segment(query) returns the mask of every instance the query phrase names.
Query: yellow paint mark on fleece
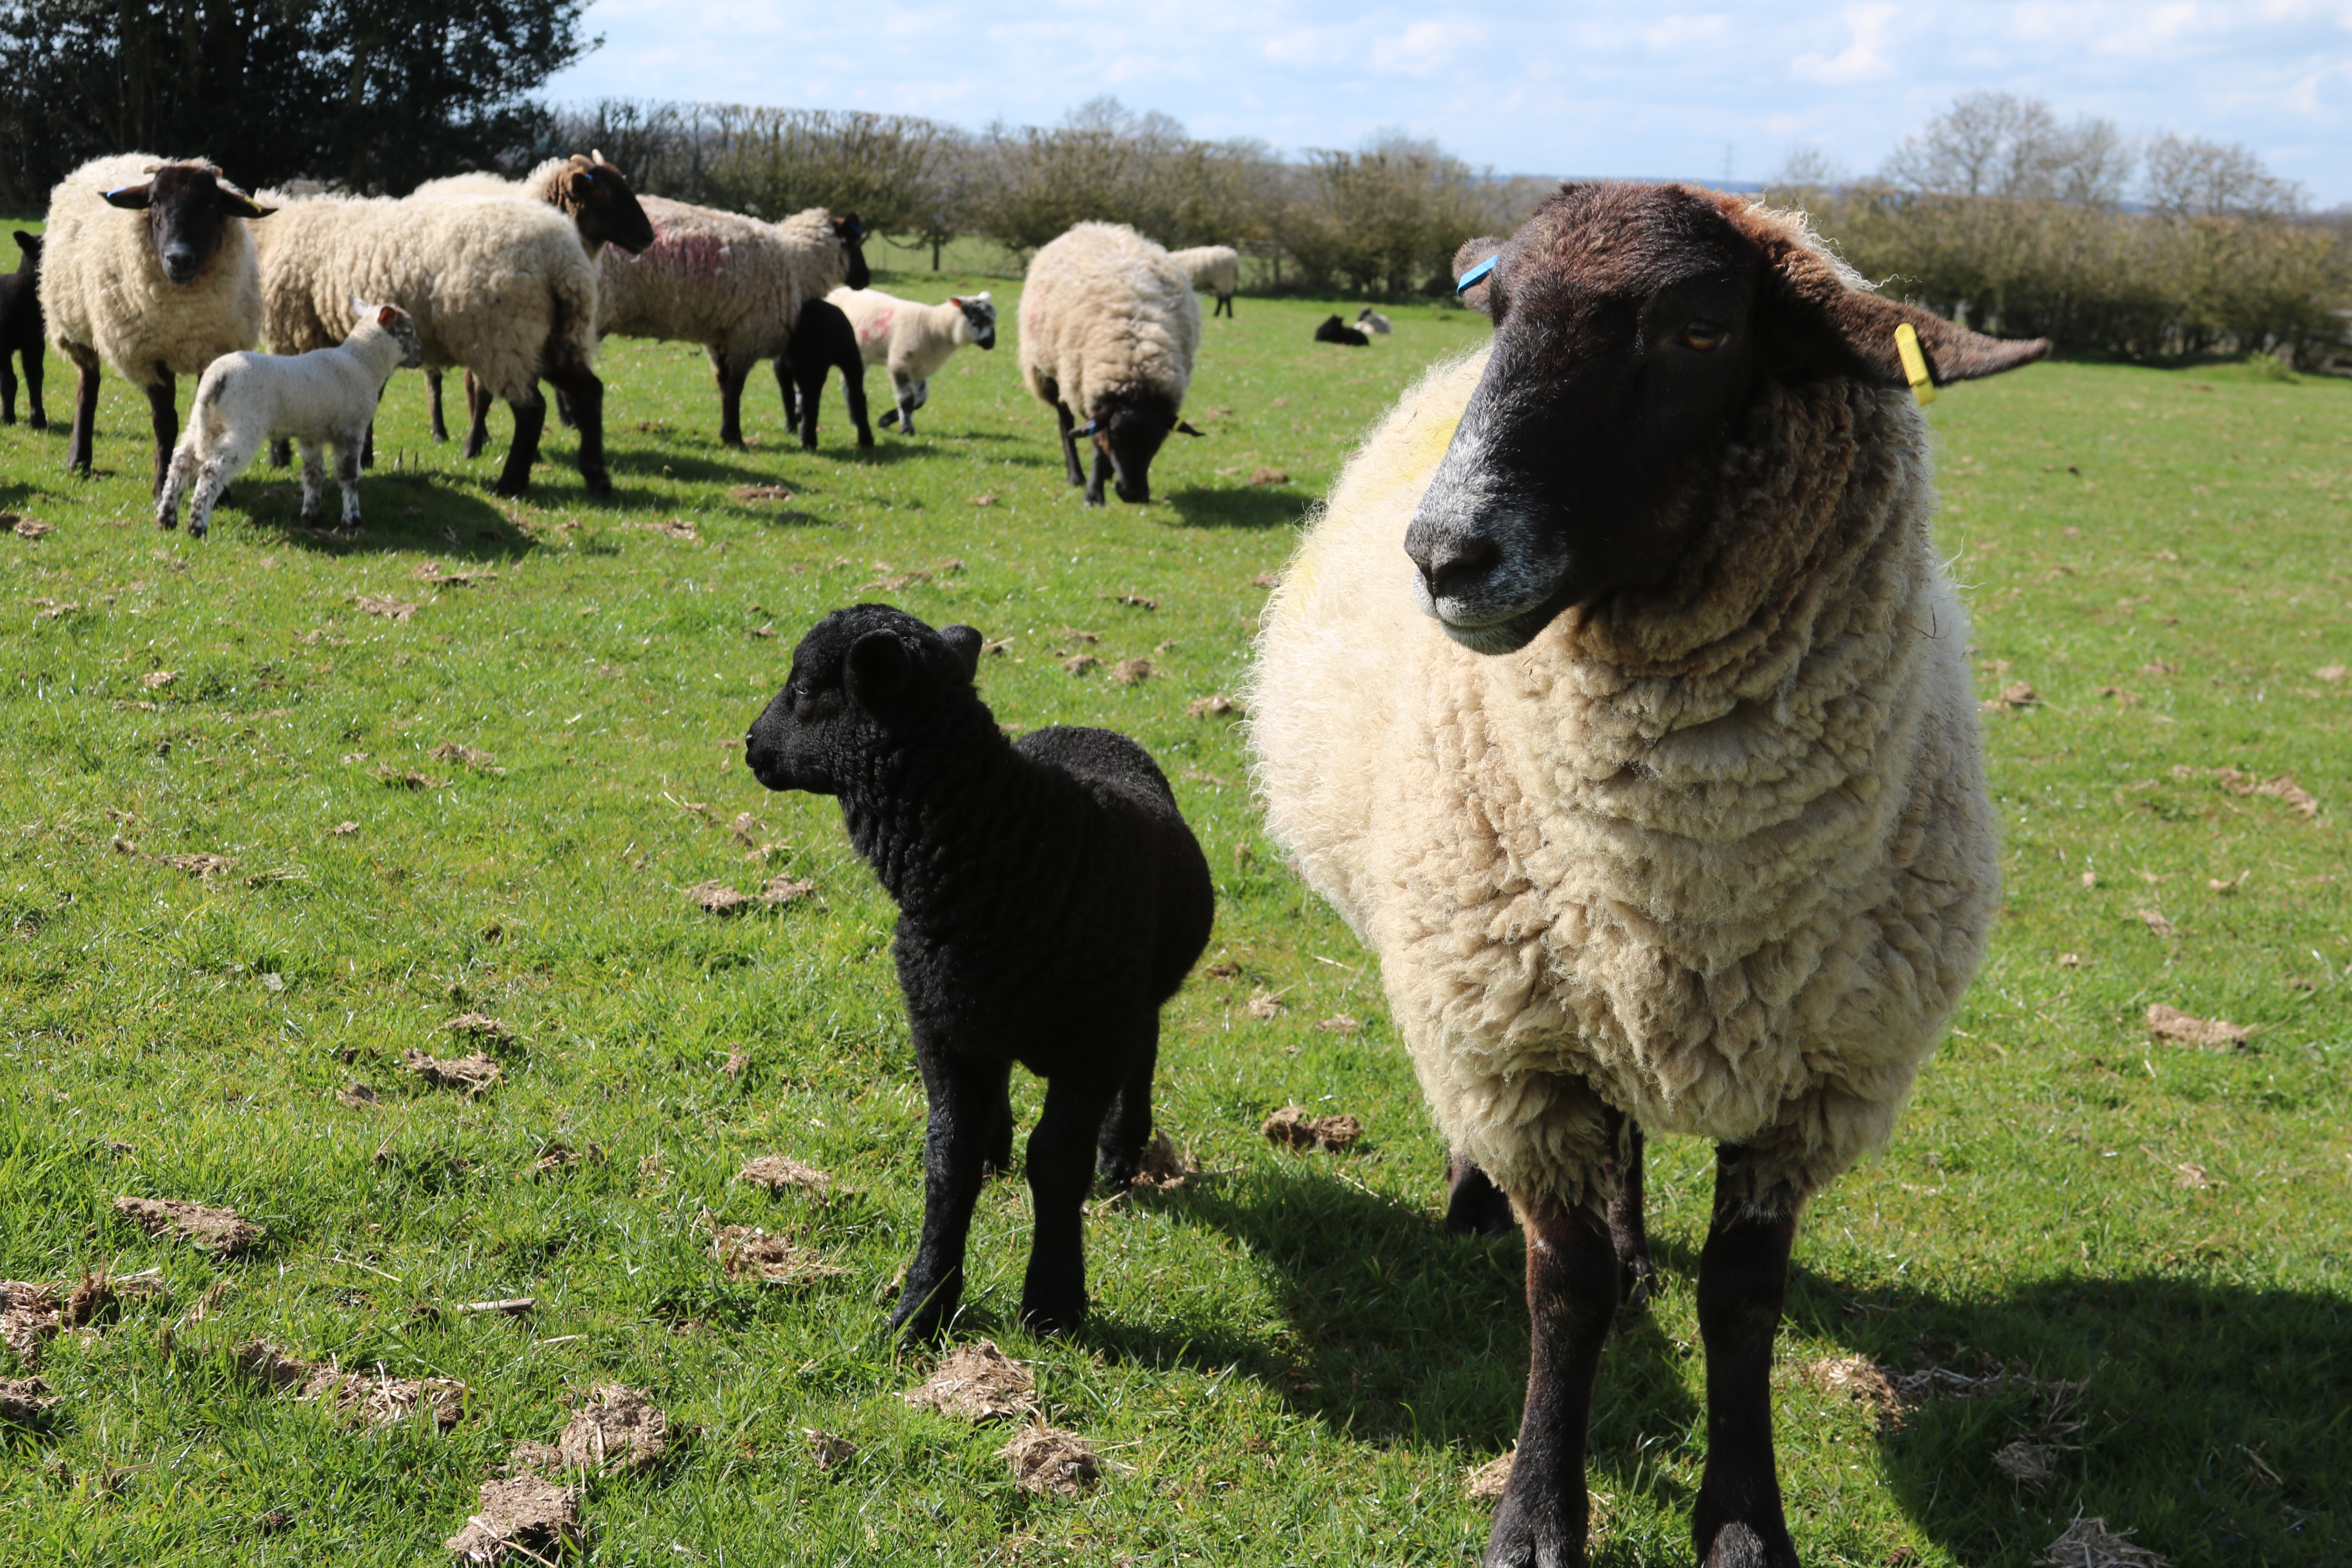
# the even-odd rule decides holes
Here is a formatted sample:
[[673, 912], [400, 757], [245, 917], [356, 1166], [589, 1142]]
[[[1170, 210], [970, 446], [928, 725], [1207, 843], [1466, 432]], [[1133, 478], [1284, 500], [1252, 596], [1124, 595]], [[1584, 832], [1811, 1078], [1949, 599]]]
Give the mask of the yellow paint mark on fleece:
[[[1384, 495], [1406, 489], [1424, 489], [1442, 462], [1460, 422], [1461, 413], [1458, 409], [1449, 416], [1425, 418], [1418, 412], [1409, 416], [1386, 481], [1375, 493]], [[1318, 575], [1321, 554], [1335, 542], [1336, 531], [1319, 522], [1311, 530], [1283, 574], [1282, 594], [1288, 598], [1306, 594]]]
[[1902, 322], [1895, 327], [1894, 336], [1898, 356], [1906, 377], [1919, 405], [1925, 405], [1935, 402], [1937, 393], [1915, 329], [1910, 322]]

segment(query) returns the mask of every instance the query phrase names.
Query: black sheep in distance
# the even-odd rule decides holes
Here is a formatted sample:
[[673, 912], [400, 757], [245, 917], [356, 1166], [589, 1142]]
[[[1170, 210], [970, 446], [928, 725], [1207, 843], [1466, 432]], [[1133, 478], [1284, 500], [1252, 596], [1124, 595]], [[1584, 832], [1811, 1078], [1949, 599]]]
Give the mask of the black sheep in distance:
[[1010, 1166], [1013, 1130], [1007, 1082], [1015, 1060], [1047, 1079], [1045, 1103], [1026, 1152], [1035, 1231], [1021, 1302], [1024, 1321], [1045, 1332], [1072, 1328], [1086, 1311], [1081, 1214], [1096, 1164], [1115, 1191], [1131, 1183], [1151, 1131], [1150, 1091], [1161, 1009], [1207, 943], [1214, 898], [1206, 861], [1158, 766], [1132, 740], [1103, 729], [1053, 727], [1008, 742], [973, 686], [982, 637], [965, 625], [936, 630], [893, 607], [866, 604], [827, 616], [797, 646], [787, 683], [750, 730], [746, 763], [766, 788], [837, 795], [851, 839], [902, 910], [893, 949], [929, 1104], [923, 1232], [890, 1324], [919, 1338], [939, 1332], [960, 1304], [969, 1222], [985, 1171]]

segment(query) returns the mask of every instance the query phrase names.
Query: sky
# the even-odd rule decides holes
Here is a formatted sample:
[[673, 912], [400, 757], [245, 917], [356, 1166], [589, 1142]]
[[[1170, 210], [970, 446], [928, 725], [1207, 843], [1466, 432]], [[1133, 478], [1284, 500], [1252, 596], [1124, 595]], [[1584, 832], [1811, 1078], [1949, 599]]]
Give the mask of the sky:
[[1765, 180], [1796, 146], [1817, 148], [1850, 174], [1874, 171], [1900, 139], [1963, 92], [1990, 88], [2046, 100], [2064, 117], [2104, 116], [2132, 136], [2172, 132], [2248, 144], [2324, 207], [2352, 202], [2352, 0], [2162, 0], [1985, 4], [1591, 4], [1360, 5], [1324, 0], [1002, 0], [968, 7], [877, 0], [819, 6], [765, 0], [592, 0], [586, 24], [604, 46], [549, 83], [556, 101], [628, 97], [907, 112], [981, 127], [994, 120], [1048, 124], [1098, 93], [1176, 117], [1196, 137], [1259, 139], [1279, 151], [1357, 145], [1386, 129], [1424, 137], [1498, 173]]

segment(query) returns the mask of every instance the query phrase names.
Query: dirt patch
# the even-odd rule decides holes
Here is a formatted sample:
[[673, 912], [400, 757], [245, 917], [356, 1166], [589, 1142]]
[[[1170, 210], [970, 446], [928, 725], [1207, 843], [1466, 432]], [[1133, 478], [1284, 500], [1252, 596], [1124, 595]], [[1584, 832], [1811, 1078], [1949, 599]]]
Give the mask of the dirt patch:
[[374, 770], [374, 776], [385, 785], [420, 791], [436, 791], [446, 787], [446, 782], [418, 772], [399, 770], [386, 763]]
[[0, 512], [0, 522], [5, 522], [15, 536], [28, 540], [37, 540], [55, 531], [55, 525], [14, 512]]
[[511, 1029], [499, 1019], [478, 1012], [467, 1012], [447, 1020], [441, 1027], [444, 1031], [455, 1033], [492, 1047], [509, 1047], [517, 1044], [517, 1037]]
[[1215, 716], [1246, 717], [1247, 711], [1246, 703], [1221, 692], [1194, 700], [1187, 704], [1186, 710], [1188, 716], [1197, 720]]
[[0, 1425], [38, 1426], [46, 1423], [61, 1397], [50, 1394], [42, 1379], [35, 1376], [19, 1379], [0, 1379]]
[[1360, 1032], [1362, 1026], [1360, 1021], [1351, 1016], [1340, 1014], [1317, 1022], [1315, 1026], [1318, 1031], [1336, 1035], [1348, 1036]]
[[2043, 1561], [2059, 1568], [2173, 1568], [2168, 1558], [2129, 1541], [2130, 1531], [2111, 1531], [2103, 1518], [2085, 1519], [2078, 1516], [2049, 1548]]
[[1360, 1138], [1364, 1130], [1361, 1121], [1350, 1113], [1339, 1113], [1317, 1117], [1309, 1116], [1304, 1107], [1293, 1103], [1277, 1110], [1260, 1126], [1261, 1133], [1272, 1142], [1296, 1150], [1323, 1149], [1336, 1151], [1347, 1149]]
[[60, 1327], [78, 1328], [113, 1319], [119, 1314], [120, 1303], [119, 1295], [111, 1279], [104, 1272], [88, 1273], [74, 1286], [59, 1316]]
[[58, 1331], [63, 1305], [54, 1287], [36, 1282], [0, 1280], [0, 1343], [5, 1343], [27, 1372], [37, 1370], [42, 1342]]
[[502, 1476], [510, 1477], [530, 1473], [559, 1475], [563, 1468], [562, 1455], [555, 1446], [532, 1440], [524, 1440], [516, 1445], [499, 1472]]
[[1101, 1479], [1101, 1463], [1091, 1447], [1076, 1434], [1046, 1426], [1041, 1422], [1017, 1432], [1000, 1453], [1011, 1467], [1017, 1485], [1023, 1489], [1042, 1495], [1080, 1497]]
[[2087, 1388], [2087, 1381], [2039, 1380], [2022, 1364], [2000, 1365], [1987, 1358], [1976, 1373], [1935, 1365], [1900, 1373], [1863, 1355], [1845, 1355], [1817, 1360], [1802, 1368], [1803, 1380], [1831, 1392], [1843, 1394], [1874, 1411], [1883, 1430], [1899, 1427], [1911, 1410], [1935, 1400], [1969, 1398], [1986, 1394], [2023, 1393], [2043, 1400], [2046, 1411], [2044, 1421], [2027, 1436], [2037, 1441], [2059, 1441], [2079, 1430], [2081, 1423], [2064, 1419], [2068, 1410]]
[[381, 1103], [381, 1096], [377, 1090], [363, 1082], [354, 1082], [339, 1090], [336, 1097], [339, 1102], [350, 1108], [362, 1110], [377, 1108]]
[[460, 1089], [471, 1096], [486, 1091], [503, 1079], [503, 1069], [497, 1062], [478, 1054], [457, 1058], [436, 1058], [413, 1047], [404, 1053], [404, 1068], [433, 1087]]
[[167, 688], [175, 682], [178, 671], [157, 669], [140, 677], [142, 686], [151, 690], [158, 690]]
[[1180, 1152], [1165, 1132], [1159, 1131], [1145, 1148], [1133, 1184], [1137, 1187], [1150, 1190], [1173, 1190], [1182, 1188], [1191, 1178], [1200, 1173], [1201, 1166], [1189, 1149]]
[[684, 897], [710, 914], [725, 916], [738, 911], [751, 901], [750, 897], [726, 883], [714, 879], [694, 885], [684, 889]]
[[737, 1180], [767, 1188], [771, 1193], [781, 1193], [791, 1188], [803, 1189], [820, 1195], [829, 1194], [836, 1185], [834, 1178], [826, 1172], [786, 1156], [768, 1155], [750, 1160], [738, 1173]]
[[1254, 468], [1247, 482], [1253, 486], [1277, 486], [1289, 484], [1290, 479], [1286, 470], [1260, 466]]
[[1082, 675], [1087, 670], [1098, 666], [1102, 661], [1094, 654], [1081, 653], [1074, 656], [1063, 661], [1063, 668], [1073, 676]]
[[1996, 1470], [2015, 1482], [2039, 1489], [2056, 1478], [2055, 1462], [2058, 1450], [2049, 1445], [2021, 1438], [2005, 1445], [1992, 1455], [1992, 1463]]
[[643, 1471], [658, 1463], [669, 1445], [667, 1415], [641, 1392], [618, 1384], [599, 1385], [592, 1401], [576, 1410], [556, 1446], [563, 1467], [601, 1474]]
[[160, 863], [204, 879], [210, 879], [233, 873], [237, 864], [236, 858], [209, 853], [194, 853], [159, 857]]
[[1155, 676], [1158, 672], [1155, 666], [1147, 658], [1130, 658], [1119, 661], [1113, 668], [1112, 679], [1123, 687], [1133, 687]]
[[185, 1201], [120, 1196], [113, 1201], [113, 1211], [134, 1221], [153, 1236], [168, 1232], [219, 1253], [233, 1256], [245, 1252], [262, 1238], [264, 1231], [244, 1220], [233, 1208], [213, 1208]]
[[755, 1227], [734, 1226], [721, 1227], [713, 1237], [713, 1252], [728, 1279], [749, 1279], [782, 1284], [797, 1283], [847, 1272], [811, 1248], [802, 1247], [791, 1237]]
[[301, 1399], [330, 1403], [352, 1422], [378, 1428], [420, 1416], [429, 1418], [439, 1431], [448, 1431], [462, 1418], [467, 1389], [464, 1384], [446, 1378], [408, 1379], [349, 1372], [331, 1362], [310, 1362], [289, 1353], [268, 1342], [257, 1340], [239, 1346], [233, 1353], [240, 1373], [279, 1391], [294, 1390]]
[[2210, 1049], [2227, 1049], [2244, 1044], [2254, 1031], [2251, 1026], [2240, 1026], [2222, 1019], [2203, 1019], [2158, 1003], [2147, 1008], [2144, 1020], [2148, 1029], [2159, 1038]]
[[793, 492], [778, 486], [767, 485], [745, 485], [732, 488], [730, 492], [731, 499], [742, 503], [785, 502], [793, 500]]
[[939, 1363], [926, 1383], [899, 1395], [910, 1405], [971, 1422], [1043, 1415], [1035, 1393], [1034, 1373], [1025, 1366], [1004, 1355], [992, 1342], [982, 1341], [959, 1347]]
[[2019, 681], [2007, 686], [1997, 697], [1982, 700], [1980, 707], [1987, 712], [2014, 712], [2040, 706], [2041, 700], [2033, 688], [2028, 682]]
[[1269, 1021], [1281, 1016], [1285, 1009], [1281, 992], [1269, 992], [1262, 988], [1253, 993], [1246, 1005], [1247, 1014], [1251, 1018], [1262, 1021]]
[[2307, 819], [2315, 817], [2320, 808], [2316, 800], [2284, 773], [2261, 781], [2234, 768], [2223, 767], [2214, 774], [2227, 791], [2240, 796], [2261, 795], [2278, 799], [2288, 805]]
[[455, 742], [443, 742], [427, 754], [434, 760], [458, 763], [475, 772], [502, 776], [507, 770], [497, 765], [494, 755]]
[[444, 1544], [463, 1563], [552, 1563], [581, 1543], [578, 1492], [530, 1473], [509, 1479], [484, 1481], [479, 1488], [479, 1511], [468, 1518], [464, 1528]]
[[641, 524], [646, 530], [670, 539], [685, 542], [698, 542], [700, 536], [695, 525], [681, 518], [673, 518]]
[[1516, 1453], [1515, 1447], [1468, 1471], [1465, 1481], [1465, 1491], [1470, 1500], [1491, 1503], [1499, 1501], [1507, 1490], [1513, 1470]]
[[607, 1152], [601, 1146], [591, 1142], [585, 1150], [575, 1150], [560, 1141], [551, 1141], [530, 1166], [531, 1173], [538, 1175], [555, 1174], [588, 1164], [603, 1164], [607, 1157]]
[[840, 1436], [817, 1429], [803, 1429], [812, 1461], [822, 1474], [847, 1466], [855, 1458], [856, 1451], [855, 1445]]
[[770, 908], [780, 908], [815, 891], [817, 884], [812, 879], [796, 879], [781, 873], [764, 885], [760, 895], [760, 902]]
[[356, 607], [364, 614], [381, 616], [392, 620], [396, 624], [406, 624], [421, 606], [417, 604], [403, 602], [387, 596], [363, 595], [356, 597]]

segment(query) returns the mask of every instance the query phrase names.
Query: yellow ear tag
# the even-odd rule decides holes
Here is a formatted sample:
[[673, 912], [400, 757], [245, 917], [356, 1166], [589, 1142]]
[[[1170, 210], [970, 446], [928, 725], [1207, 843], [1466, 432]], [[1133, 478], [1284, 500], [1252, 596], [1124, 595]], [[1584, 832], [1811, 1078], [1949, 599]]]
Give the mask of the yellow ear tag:
[[1915, 329], [1909, 321], [1897, 324], [1894, 334], [1896, 350], [1906, 377], [1919, 405], [1925, 405], [1935, 402], [1937, 393]]

